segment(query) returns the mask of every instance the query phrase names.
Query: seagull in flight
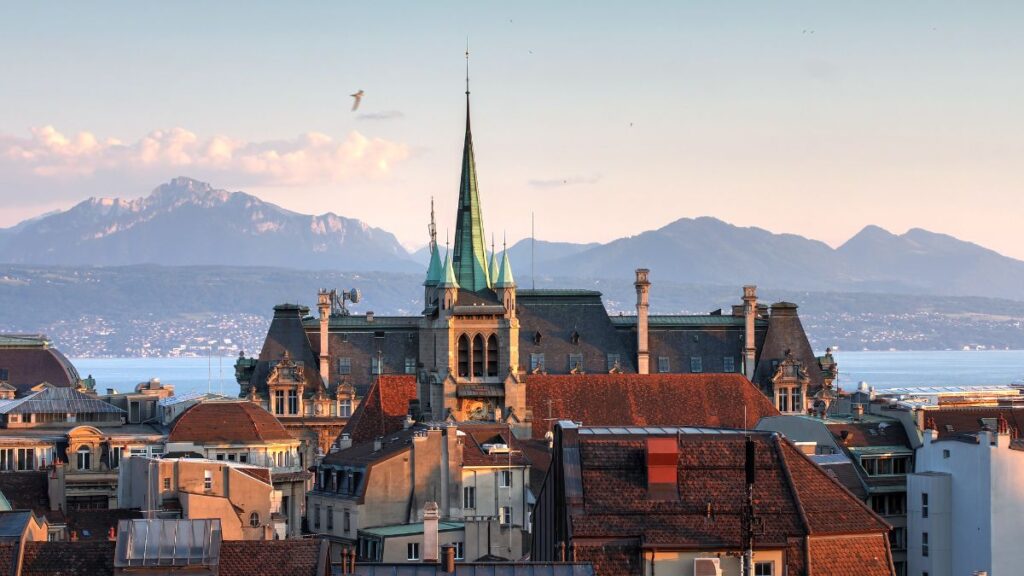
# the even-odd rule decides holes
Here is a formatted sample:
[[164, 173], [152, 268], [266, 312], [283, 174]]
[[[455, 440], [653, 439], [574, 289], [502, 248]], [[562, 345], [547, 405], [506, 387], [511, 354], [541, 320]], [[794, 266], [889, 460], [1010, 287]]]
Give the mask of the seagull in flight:
[[353, 105], [351, 110], [356, 111], [360, 104], [362, 98], [365, 92], [361, 89], [359, 91], [351, 95], [354, 99]]

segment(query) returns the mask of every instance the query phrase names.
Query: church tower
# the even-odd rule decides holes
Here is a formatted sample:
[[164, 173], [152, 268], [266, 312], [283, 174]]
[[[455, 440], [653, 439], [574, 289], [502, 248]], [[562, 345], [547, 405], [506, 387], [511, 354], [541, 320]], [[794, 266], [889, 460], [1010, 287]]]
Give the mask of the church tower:
[[511, 422], [517, 429], [528, 430], [529, 422], [525, 407], [525, 386], [520, 377], [518, 348], [519, 324], [516, 308], [515, 285], [506, 247], [498, 266], [497, 254], [492, 251], [490, 264], [486, 247], [471, 131], [468, 80], [467, 74], [466, 126], [456, 221], [454, 246], [442, 259], [434, 241], [426, 279], [424, 317], [419, 341], [420, 351], [419, 391], [420, 409], [426, 419], [455, 421], [474, 420]]

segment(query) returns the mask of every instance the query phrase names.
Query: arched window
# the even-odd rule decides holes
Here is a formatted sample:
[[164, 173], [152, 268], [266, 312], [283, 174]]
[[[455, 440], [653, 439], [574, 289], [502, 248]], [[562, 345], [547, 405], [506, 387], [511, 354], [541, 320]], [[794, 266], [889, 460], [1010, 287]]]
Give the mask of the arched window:
[[493, 377], [498, 376], [498, 363], [499, 359], [498, 342], [496, 335], [491, 334], [487, 341], [487, 375]]
[[484, 373], [484, 341], [482, 336], [478, 334], [473, 339], [472, 361], [473, 367], [473, 377], [482, 377]]
[[464, 334], [458, 338], [458, 377], [469, 377], [469, 358], [470, 354], [468, 337]]
[[252, 512], [250, 516], [249, 522], [251, 527], [255, 528], [260, 526], [260, 518], [258, 512]]
[[82, 446], [77, 451], [77, 470], [91, 470], [91, 449], [87, 446]]

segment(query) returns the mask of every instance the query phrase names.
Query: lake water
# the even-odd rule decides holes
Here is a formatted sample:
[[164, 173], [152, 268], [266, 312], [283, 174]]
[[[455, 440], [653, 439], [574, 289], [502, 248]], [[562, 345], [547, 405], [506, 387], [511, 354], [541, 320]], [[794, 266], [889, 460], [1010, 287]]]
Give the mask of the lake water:
[[[881, 352], [841, 351], [834, 354], [840, 370], [839, 385], [845, 390], [852, 390], [859, 381], [866, 381], [877, 389], [908, 386], [986, 385], [1005, 384], [1024, 381], [1024, 350], [996, 351], [935, 351], [915, 352], [887, 351]], [[96, 379], [100, 393], [111, 387], [121, 392], [132, 390], [137, 383], [156, 377], [165, 383], [173, 384], [177, 394], [209, 390], [235, 397], [240, 389], [234, 379], [234, 357], [226, 356], [222, 358], [81, 358], [72, 360], [83, 377], [90, 374]]]

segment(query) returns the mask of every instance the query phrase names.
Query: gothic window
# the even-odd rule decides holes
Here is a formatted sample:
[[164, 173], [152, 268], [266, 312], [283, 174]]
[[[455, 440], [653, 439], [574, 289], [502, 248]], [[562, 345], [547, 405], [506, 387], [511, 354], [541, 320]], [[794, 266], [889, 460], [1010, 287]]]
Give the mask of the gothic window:
[[493, 377], [498, 376], [498, 362], [499, 358], [498, 343], [497, 336], [493, 334], [489, 336], [487, 343], [487, 375]]
[[469, 377], [469, 358], [470, 354], [468, 337], [464, 334], [458, 338], [458, 377]]
[[475, 377], [482, 377], [484, 373], [484, 341], [482, 336], [478, 334], [474, 337], [473, 342], [472, 357], [473, 371], [472, 375]]

